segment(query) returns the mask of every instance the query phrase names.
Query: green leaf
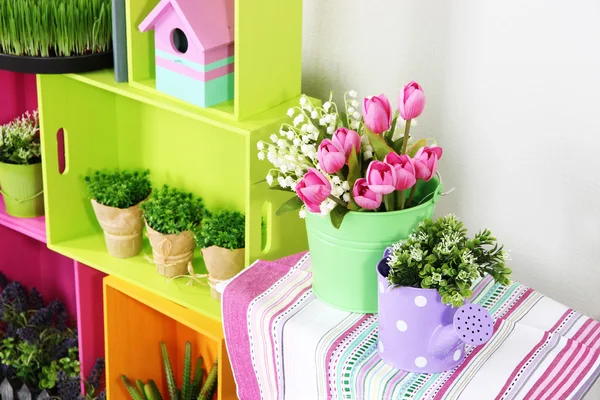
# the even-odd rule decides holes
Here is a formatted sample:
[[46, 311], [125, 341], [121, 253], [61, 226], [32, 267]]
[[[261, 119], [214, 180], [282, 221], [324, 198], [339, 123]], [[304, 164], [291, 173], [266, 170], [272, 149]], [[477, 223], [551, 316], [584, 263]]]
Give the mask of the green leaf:
[[282, 188], [282, 187], [278, 185], [274, 185], [269, 187], [270, 190], [282, 191], [286, 192], [290, 192], [294, 193], [294, 191], [290, 188]]
[[361, 209], [356, 203], [352, 194], [355, 182], [361, 177], [361, 173], [360, 166], [355, 148], [353, 147], [350, 155], [348, 161], [348, 182], [350, 189], [350, 198], [351, 200], [348, 205], [348, 209], [355, 211]]
[[301, 208], [303, 204], [302, 200], [298, 197], [294, 196], [284, 203], [282, 205], [276, 212], [276, 216], [280, 216], [289, 212], [300, 209]]
[[383, 160], [387, 154], [395, 150], [389, 146], [383, 138], [379, 135], [377, 135], [367, 129], [365, 129], [366, 132], [372, 147], [373, 147], [375, 154], [377, 160]]
[[342, 223], [345, 216], [349, 211], [348, 209], [338, 205], [331, 211], [330, 216], [331, 222], [334, 227], [334, 228], [339, 229]]
[[420, 139], [420, 140], [413, 144], [407, 151], [407, 153], [411, 158], [414, 157], [418, 150], [423, 147], [427, 145], [426, 139]]

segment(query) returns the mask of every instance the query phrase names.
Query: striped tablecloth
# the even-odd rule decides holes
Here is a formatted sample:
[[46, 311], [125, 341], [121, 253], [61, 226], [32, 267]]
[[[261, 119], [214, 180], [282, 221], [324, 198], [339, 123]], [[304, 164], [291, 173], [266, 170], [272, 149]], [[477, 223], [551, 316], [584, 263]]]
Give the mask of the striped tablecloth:
[[222, 302], [225, 336], [240, 399], [297, 399], [302, 400], [335, 399], [373, 400], [386, 399], [462, 399], [470, 400], [501, 399], [581, 399], [600, 374], [600, 323], [566, 307], [519, 283], [504, 287], [484, 278], [476, 286], [472, 300], [489, 310], [496, 320], [494, 336], [486, 345], [474, 348], [467, 346], [467, 359], [454, 370], [436, 374], [416, 374], [397, 370], [381, 361], [377, 354], [377, 315], [344, 312], [328, 306], [317, 299], [311, 289], [311, 265], [308, 253], [273, 262], [259, 261], [232, 280], [225, 289]]

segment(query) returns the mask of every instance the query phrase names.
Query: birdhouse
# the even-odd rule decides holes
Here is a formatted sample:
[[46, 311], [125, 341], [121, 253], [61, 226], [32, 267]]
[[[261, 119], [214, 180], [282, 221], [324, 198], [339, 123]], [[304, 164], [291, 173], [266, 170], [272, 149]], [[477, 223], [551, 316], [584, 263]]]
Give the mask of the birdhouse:
[[234, 95], [234, 0], [161, 0], [158, 4], [138, 27], [143, 32], [154, 29], [155, 42], [156, 90], [201, 107], [209, 107], [232, 99]]

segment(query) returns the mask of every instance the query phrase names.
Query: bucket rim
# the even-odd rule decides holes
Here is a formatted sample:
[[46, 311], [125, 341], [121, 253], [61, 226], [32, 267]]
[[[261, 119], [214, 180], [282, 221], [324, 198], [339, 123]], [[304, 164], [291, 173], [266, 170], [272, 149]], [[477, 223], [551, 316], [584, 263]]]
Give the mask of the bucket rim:
[[[416, 206], [401, 210], [379, 212], [367, 211], [348, 211], [345, 217], [346, 219], [349, 215], [356, 216], [352, 218], [380, 218], [407, 214], [421, 210], [426, 207], [437, 203], [442, 195], [443, 186], [441, 181], [436, 176], [437, 184], [438, 182], [436, 189], [432, 192], [433, 196], [427, 201]], [[307, 217], [309, 215], [321, 217], [325, 219], [330, 215], [324, 216], [318, 213], [307, 212]]]

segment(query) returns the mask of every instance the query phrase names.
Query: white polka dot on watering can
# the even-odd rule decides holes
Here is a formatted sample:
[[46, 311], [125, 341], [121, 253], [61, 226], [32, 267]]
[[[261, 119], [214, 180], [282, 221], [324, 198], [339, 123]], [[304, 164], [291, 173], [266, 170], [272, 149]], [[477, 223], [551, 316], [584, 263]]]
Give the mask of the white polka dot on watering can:
[[458, 361], [461, 357], [462, 353], [460, 349], [458, 351], [457, 349], [453, 355], [453, 357], [454, 361]]
[[415, 365], [420, 368], [424, 368], [427, 364], [427, 359], [424, 357], [417, 357], [415, 360]]
[[378, 344], [379, 348], [379, 351], [382, 352], [384, 351], [384, 346], [382, 342], [380, 340]]
[[427, 299], [423, 296], [416, 296], [414, 300], [415, 304], [419, 307], [424, 307], [427, 303]]
[[396, 324], [397, 329], [402, 332], [406, 331], [408, 327], [406, 322], [402, 320], [398, 320]]
[[384, 293], [385, 289], [383, 283], [381, 282], [379, 282], [379, 289], [380, 293]]

